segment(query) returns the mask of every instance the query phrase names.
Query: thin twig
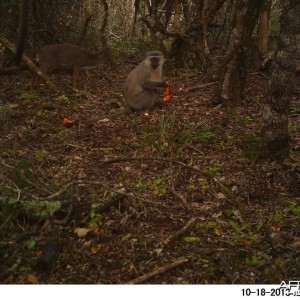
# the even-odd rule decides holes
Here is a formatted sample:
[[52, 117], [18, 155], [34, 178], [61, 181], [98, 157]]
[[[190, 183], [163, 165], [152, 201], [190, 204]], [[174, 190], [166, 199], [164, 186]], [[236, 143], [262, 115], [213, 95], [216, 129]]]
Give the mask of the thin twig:
[[39, 200], [41, 199], [46, 200], [50, 200], [60, 196], [63, 193], [67, 191], [70, 186], [75, 185], [99, 185], [106, 189], [107, 190], [114, 193], [124, 195], [122, 196], [134, 197], [133, 195], [119, 191], [120, 190], [111, 189], [101, 182], [97, 181], [84, 181], [78, 180], [80, 181], [74, 181], [69, 183], [63, 188], [57, 192], [53, 194], [46, 197], [40, 197], [32, 195], [33, 198]]
[[164, 242], [165, 245], [169, 244], [172, 241], [177, 238], [184, 233], [190, 229], [195, 223], [197, 219], [198, 218], [193, 218], [189, 220], [185, 226], [178, 231], [173, 234], [167, 238]]
[[169, 189], [172, 194], [178, 198], [183, 206], [187, 209], [189, 209], [189, 206], [185, 198], [177, 192], [176, 191], [174, 185], [173, 167], [172, 161], [173, 163], [172, 154], [171, 152], [169, 163], [170, 177], [170, 185]]
[[135, 284], [142, 283], [155, 276], [159, 274], [161, 274], [172, 269], [185, 263], [189, 260], [183, 257], [171, 263], [164, 266], [158, 268], [142, 276], [127, 282], [127, 284]]
[[[137, 160], [149, 160], [153, 161], [153, 160], [157, 161], [170, 162], [170, 158], [163, 158], [149, 157], [145, 157], [141, 156], [143, 157], [120, 157], [109, 160], [103, 161], [99, 161], [105, 164], [110, 164], [122, 162]], [[185, 168], [192, 170], [196, 172], [201, 172], [201, 169], [198, 168], [194, 166], [191, 166], [179, 161], [173, 160], [174, 163], [179, 165]]]
[[216, 81], [214, 82], [206, 83], [196, 86], [186, 89], [186, 92], [193, 92], [200, 89], [211, 86], [215, 85], [218, 82]]

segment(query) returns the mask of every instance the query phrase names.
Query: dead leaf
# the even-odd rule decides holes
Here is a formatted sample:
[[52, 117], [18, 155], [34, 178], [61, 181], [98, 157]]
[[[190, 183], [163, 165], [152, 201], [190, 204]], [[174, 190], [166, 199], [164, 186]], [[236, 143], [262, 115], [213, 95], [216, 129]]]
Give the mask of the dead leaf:
[[92, 246], [91, 249], [91, 253], [94, 254], [98, 253], [100, 250], [101, 246], [99, 245], [95, 246]]
[[94, 228], [81, 228], [79, 227], [75, 229], [74, 232], [75, 233], [79, 236], [77, 237], [83, 237], [87, 235], [90, 231], [94, 230]]
[[218, 212], [220, 213], [215, 213], [211, 216], [214, 218], [220, 218], [218, 217], [222, 216], [222, 212]]
[[217, 195], [217, 199], [221, 199], [220, 200], [222, 199], [226, 199], [226, 196], [222, 193], [219, 192]]
[[31, 274], [30, 273], [27, 277], [26, 281], [30, 283], [35, 284], [38, 282], [38, 278], [35, 276]]
[[296, 248], [300, 248], [300, 238], [296, 239], [295, 241], [292, 245], [292, 247]]
[[100, 228], [99, 227], [95, 227], [94, 229], [93, 227], [92, 233], [97, 236], [100, 236], [101, 232]]
[[221, 229], [215, 228], [214, 231], [215, 234], [219, 236], [220, 236], [224, 233], [223, 232]]

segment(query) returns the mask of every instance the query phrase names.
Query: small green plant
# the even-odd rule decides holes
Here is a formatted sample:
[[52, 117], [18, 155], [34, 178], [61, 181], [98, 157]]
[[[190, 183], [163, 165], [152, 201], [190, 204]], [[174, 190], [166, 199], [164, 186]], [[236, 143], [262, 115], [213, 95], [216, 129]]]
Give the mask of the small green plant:
[[187, 190], [190, 192], [192, 192], [196, 190], [197, 186], [197, 181], [195, 177], [196, 176], [194, 176], [190, 178], [187, 185]]
[[16, 122], [18, 122], [18, 120], [19, 119], [15, 118], [16, 113], [18, 110], [19, 105], [17, 104], [2, 104], [4, 105], [0, 105], [0, 122], [2, 131], [6, 126], [6, 128], [10, 128], [13, 127]]
[[257, 267], [263, 266], [265, 263], [265, 261], [260, 257], [255, 255], [251, 255], [253, 256], [247, 257], [245, 258], [245, 262], [248, 266]]
[[218, 224], [217, 223], [212, 221], [209, 221], [205, 223], [204, 226], [206, 229], [214, 229], [218, 227]]
[[165, 178], [161, 177], [157, 177], [152, 180], [146, 180], [146, 181], [141, 178], [139, 178], [137, 183], [136, 186], [136, 187], [138, 190], [143, 192], [148, 190], [153, 191], [155, 195], [160, 196], [162, 196], [166, 194], [167, 190], [166, 185], [167, 183]]
[[45, 150], [41, 149], [42, 150], [36, 150], [35, 152], [35, 156], [39, 161], [43, 161], [46, 157], [47, 156], [47, 152]]
[[234, 218], [234, 213], [233, 209], [228, 209], [224, 210], [224, 215], [228, 217], [229, 218]]
[[20, 94], [19, 99], [24, 100], [26, 102], [32, 102], [32, 101], [37, 99], [38, 97], [39, 96], [35, 93], [30, 93], [24, 92]]
[[199, 180], [200, 188], [203, 193], [209, 190], [210, 187], [209, 184], [208, 180], [204, 178], [200, 178]]
[[242, 141], [244, 145], [244, 148], [243, 146], [245, 156], [249, 159], [253, 159], [257, 157], [258, 149], [260, 148], [257, 137], [255, 133], [251, 132], [246, 134], [242, 137]]
[[14, 220], [17, 216], [18, 209], [21, 207], [20, 202], [21, 201], [18, 201], [9, 197], [4, 197], [0, 202], [0, 232], [2, 228]]
[[287, 207], [289, 211], [291, 211], [293, 215], [298, 216], [300, 216], [300, 206], [296, 201], [288, 199], [286, 199], [282, 200], [282, 202], [283, 206]]
[[66, 105], [70, 104], [70, 100], [66, 95], [62, 95], [60, 96], [59, 96], [55, 98], [55, 102], [62, 105]]
[[22, 189], [28, 186], [28, 179], [31, 179], [32, 175], [32, 172], [30, 168], [30, 163], [28, 159], [26, 158], [22, 158], [20, 162], [14, 167], [14, 177], [16, 185], [21, 189]]
[[216, 139], [216, 135], [207, 129], [205, 125], [201, 122], [198, 123], [194, 125], [188, 124], [179, 134], [179, 139], [182, 146], [183, 147], [193, 141], [197, 141], [204, 144], [214, 143]]
[[161, 152], [169, 151], [170, 148], [173, 148], [178, 153], [184, 148], [188, 145], [194, 141], [199, 142], [205, 144], [213, 143], [216, 139], [215, 134], [208, 130], [204, 124], [200, 122], [196, 124], [190, 124], [182, 125], [182, 124], [175, 114], [169, 115], [171, 116], [163, 115], [161, 116], [158, 123], [150, 125], [145, 125], [143, 130], [145, 137], [146, 142], [151, 145], [154, 146]]
[[242, 116], [240, 119], [241, 124], [245, 126], [251, 123], [252, 119], [248, 116]]
[[83, 223], [85, 223], [88, 227], [89, 228], [93, 228], [100, 227], [103, 223], [103, 215], [98, 213], [96, 213], [94, 209], [91, 209], [86, 217], [84, 218]]
[[230, 221], [229, 223], [232, 229], [233, 229], [232, 242], [233, 245], [239, 244], [239, 243], [248, 245], [251, 244], [257, 240], [256, 236], [253, 233], [250, 228], [250, 225], [244, 223], [242, 226], [237, 223], [238, 222]]
[[0, 119], [1, 123], [5, 120], [9, 118], [10, 118], [10, 117], [12, 113], [13, 109], [11, 105], [3, 105], [1, 106], [0, 107]]
[[289, 119], [288, 124], [288, 128], [290, 132], [297, 132], [299, 128], [297, 124], [294, 120]]
[[202, 172], [203, 174], [210, 178], [217, 176], [220, 176], [221, 174], [222, 169], [222, 165], [220, 164], [213, 164], [215, 165], [207, 166], [202, 170]]
[[295, 107], [291, 109], [291, 114], [300, 114], [300, 108], [299, 107]]
[[159, 118], [159, 122], [151, 125], [146, 124], [143, 130], [144, 134], [144, 138], [147, 143], [148, 144], [155, 147], [159, 152], [168, 152], [170, 148], [175, 142], [174, 129], [178, 124], [178, 121], [175, 114], [169, 116], [163, 115]]
[[285, 214], [282, 209], [276, 209], [275, 211], [269, 214], [268, 218], [269, 222], [274, 223], [281, 223], [285, 216]]
[[36, 245], [36, 241], [35, 240], [31, 238], [31, 239], [26, 241], [25, 243], [25, 247], [30, 251], [35, 249]]

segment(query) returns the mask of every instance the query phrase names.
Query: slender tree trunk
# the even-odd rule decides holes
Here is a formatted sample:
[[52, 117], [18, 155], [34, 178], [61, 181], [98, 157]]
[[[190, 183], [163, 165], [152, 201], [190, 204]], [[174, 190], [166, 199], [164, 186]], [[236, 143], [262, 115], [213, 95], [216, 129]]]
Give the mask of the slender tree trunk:
[[181, 1], [179, 0], [175, 0], [174, 3], [174, 31], [176, 32], [180, 32], [180, 24], [181, 8]]
[[107, 0], [101, 0], [104, 10], [104, 17], [101, 28], [100, 29], [100, 39], [102, 46], [102, 47], [106, 48], [108, 47], [107, 42], [107, 34], [106, 32], [108, 23], [109, 13], [109, 9], [108, 5]]
[[257, 37], [255, 41], [256, 50], [254, 53], [254, 67], [257, 71], [261, 67], [263, 60], [267, 55], [268, 49], [268, 36], [270, 21], [270, 14], [272, 1], [271, 0], [267, 0], [260, 14], [258, 30]]
[[264, 149], [267, 156], [272, 159], [283, 159], [289, 155], [289, 143], [288, 122], [288, 118], [290, 106], [290, 101], [292, 97], [294, 84], [296, 63], [300, 58], [300, 0], [285, 0], [283, 6], [283, 10], [281, 18], [281, 31], [278, 52], [270, 84], [270, 94], [264, 107], [263, 112], [263, 126], [262, 133]]
[[244, 91], [245, 87], [247, 66], [249, 65], [249, 53], [252, 48], [251, 43], [252, 34], [258, 19], [259, 13], [264, 0], [238, 0], [236, 6], [236, 10], [233, 24], [233, 28], [231, 32], [228, 45], [223, 64], [220, 71], [219, 83], [213, 99], [213, 103], [216, 104], [222, 103], [228, 106], [235, 106], [239, 105], [244, 97]]

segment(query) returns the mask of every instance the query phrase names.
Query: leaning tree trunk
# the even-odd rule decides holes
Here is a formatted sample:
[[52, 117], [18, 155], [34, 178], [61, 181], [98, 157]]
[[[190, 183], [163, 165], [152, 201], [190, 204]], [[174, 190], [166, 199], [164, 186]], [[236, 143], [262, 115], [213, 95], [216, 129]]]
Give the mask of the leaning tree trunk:
[[103, 48], [107, 48], [108, 46], [107, 39], [107, 35], [106, 31], [108, 26], [109, 10], [108, 2], [105, 0], [103, 0], [101, 1], [104, 9], [104, 17], [101, 28], [100, 29], [100, 40]]
[[235, 106], [239, 105], [244, 97], [244, 91], [245, 87], [247, 66], [249, 65], [249, 60], [251, 48], [252, 34], [258, 19], [259, 14], [264, 0], [238, 0], [236, 6], [236, 10], [233, 22], [233, 27], [231, 32], [227, 49], [220, 72], [219, 84], [213, 99], [213, 104], [224, 104], [228, 106]]
[[290, 107], [290, 103], [293, 93], [293, 88], [295, 76], [296, 63], [300, 58], [300, 0], [285, 0], [281, 20], [281, 31], [277, 56], [270, 84], [270, 94], [264, 107], [263, 114], [263, 124], [262, 135], [265, 152], [270, 159], [283, 159], [289, 155], [289, 144], [288, 121], [288, 116]]
[[253, 54], [254, 60], [253, 64], [255, 69], [258, 70], [262, 67], [263, 60], [266, 59], [268, 52], [268, 36], [270, 21], [270, 17], [272, 0], [267, 0], [264, 4], [263, 8], [260, 14], [259, 21], [257, 36], [257, 37], [254, 41], [255, 47], [254, 56]]

